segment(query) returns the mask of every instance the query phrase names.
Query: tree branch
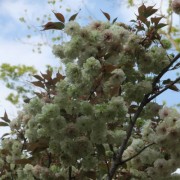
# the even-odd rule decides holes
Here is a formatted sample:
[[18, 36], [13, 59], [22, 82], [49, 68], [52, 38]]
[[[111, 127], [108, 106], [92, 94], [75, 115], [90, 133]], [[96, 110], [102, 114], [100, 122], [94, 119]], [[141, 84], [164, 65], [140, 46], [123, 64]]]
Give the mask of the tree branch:
[[161, 78], [169, 69], [180, 57], [180, 53], [178, 53], [172, 60], [169, 65], [164, 68], [159, 75], [155, 78], [153, 83], [152, 86], [154, 88]]
[[72, 166], [70, 166], [68, 172], [69, 170], [68, 174], [69, 172], [69, 180], [72, 180]]
[[135, 126], [136, 121], [143, 109], [145, 105], [149, 102], [148, 99], [150, 95], [151, 94], [146, 94], [148, 95], [145, 95], [138, 109], [134, 115], [133, 119], [132, 117], [132, 121], [129, 125], [129, 127], [127, 131], [127, 135], [125, 139], [123, 141], [120, 148], [119, 149], [116, 154], [116, 156], [114, 160], [113, 161], [112, 166], [111, 166], [109, 175], [108, 180], [112, 180], [113, 177], [118, 167], [118, 166], [122, 164], [122, 157], [123, 153], [127, 146], [129, 139], [131, 136], [133, 130], [134, 124]]
[[150, 144], [149, 144], [142, 148], [139, 152], [132, 156], [122, 161], [121, 164], [123, 164], [127, 162], [128, 161], [129, 161], [137, 156], [147, 148], [155, 144], [156, 143], [152, 143]]
[[155, 98], [159, 95], [161, 94], [168, 89], [173, 85], [179, 81], [180, 81], [180, 77], [178, 78], [168, 85], [163, 89], [152, 96], [148, 99], [149, 101], [149, 102]]
[[149, 97], [153, 92], [156, 85], [164, 74], [166, 73], [173, 64], [174, 63], [180, 58], [180, 53], [179, 53], [172, 59], [169, 65], [164, 68], [154, 80], [152, 84], [153, 89], [152, 92], [149, 93], [145, 95], [139, 107], [134, 115], [127, 131], [127, 135], [125, 139], [123, 141], [120, 148], [119, 149], [116, 154], [116, 156], [113, 160], [112, 166], [111, 166], [109, 175], [108, 180], [112, 180], [113, 177], [119, 165], [120, 165], [125, 162], [123, 160], [122, 162], [122, 157], [123, 153], [127, 146], [129, 139], [130, 138], [135, 124], [137, 119], [142, 111], [143, 109], [146, 105], [148, 103], [153, 99], [166, 90], [171, 86], [180, 80], [179, 79], [179, 78], [177, 79], [172, 83], [162, 90], [156, 94], [152, 96], [149, 99]]

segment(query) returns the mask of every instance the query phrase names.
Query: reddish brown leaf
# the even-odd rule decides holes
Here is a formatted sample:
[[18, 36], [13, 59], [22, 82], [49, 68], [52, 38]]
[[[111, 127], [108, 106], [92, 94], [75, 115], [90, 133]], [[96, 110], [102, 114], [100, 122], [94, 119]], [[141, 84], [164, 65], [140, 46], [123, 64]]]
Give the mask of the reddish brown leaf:
[[42, 76], [37, 75], [33, 75], [33, 77], [41, 81], [45, 80], [41, 77]]
[[113, 24], [117, 21], [118, 17], [117, 16], [114, 20], [113, 18], [112, 24]]
[[157, 25], [156, 28], [159, 29], [164, 27], [168, 25], [167, 24], [161, 23]]
[[17, 159], [16, 161], [15, 159], [15, 164], [21, 164], [22, 165], [29, 164], [33, 161], [30, 159]]
[[0, 126], [9, 126], [8, 123], [2, 122], [0, 122]]
[[151, 6], [147, 7], [145, 11], [144, 16], [147, 18], [152, 15], [158, 11], [158, 9], [153, 9], [154, 6]]
[[178, 86], [172, 85], [168, 88], [174, 91], [179, 92], [179, 89], [176, 87]]
[[63, 23], [65, 22], [65, 18], [64, 18], [63, 14], [59, 13], [57, 13], [53, 12], [57, 19]]
[[145, 9], [146, 11], [146, 7], [143, 3], [138, 9], [139, 16], [140, 15], [144, 15]]
[[162, 82], [164, 84], [169, 84], [173, 82], [174, 81], [169, 80], [171, 79], [167, 79]]
[[97, 176], [96, 171], [85, 171], [84, 170], [83, 175], [93, 180], [96, 180], [97, 178]]
[[137, 19], [141, 21], [146, 24], [147, 20], [146, 17], [145, 17], [142, 15], [140, 15], [140, 17], [139, 15]]
[[48, 146], [48, 141], [47, 140], [42, 138], [43, 139], [40, 139], [36, 142], [32, 143], [28, 143], [27, 145], [27, 149], [28, 151], [32, 151], [33, 153], [39, 151], [41, 151], [47, 148]]
[[8, 123], [10, 122], [10, 121], [6, 112], [6, 110], [3, 117], [0, 117], [1, 119]]
[[61, 30], [65, 27], [63, 23], [61, 22], [48, 22], [48, 23], [42, 26], [43, 27], [42, 31], [52, 29]]
[[1, 150], [0, 151], [3, 155], [9, 155], [10, 153], [7, 149], [3, 149]]
[[117, 67], [113, 65], [109, 64], [107, 64], [103, 66], [103, 70], [108, 73], [109, 73], [116, 69]]
[[43, 77], [45, 79], [49, 81], [52, 81], [52, 76], [51, 78], [52, 74], [52, 71], [48, 70], [47, 70], [46, 74], [41, 73], [41, 74]]
[[44, 88], [45, 87], [43, 83], [40, 81], [35, 81], [30, 83], [32, 83], [32, 84], [38, 87]]
[[151, 23], [154, 23], [156, 25], [159, 23], [162, 18], [163, 17], [152, 17], [151, 19]]
[[110, 15], [107, 13], [101, 10], [101, 11], [108, 20], [109, 22], [110, 20]]
[[[78, 14], [80, 12], [77, 13], [73, 15], [69, 18], [69, 21], [74, 21]], [[78, 10], [80, 11], [82, 9]]]
[[33, 93], [35, 94], [40, 98], [42, 98], [44, 96], [40, 93], [36, 92]]
[[57, 74], [56, 72], [56, 79], [57, 77], [60, 81], [60, 79], [64, 79], [66, 77], [64, 76], [58, 72]]

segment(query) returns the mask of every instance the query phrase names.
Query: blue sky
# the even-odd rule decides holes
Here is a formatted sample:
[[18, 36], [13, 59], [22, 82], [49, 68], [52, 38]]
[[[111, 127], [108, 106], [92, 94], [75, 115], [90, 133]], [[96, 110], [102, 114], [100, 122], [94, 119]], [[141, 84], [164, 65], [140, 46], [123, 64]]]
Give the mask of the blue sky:
[[[31, 65], [35, 66], [38, 70], [43, 72], [45, 69], [45, 65], [49, 64], [53, 66], [60, 66], [59, 60], [54, 57], [51, 51], [51, 46], [43, 46], [41, 54], [35, 53], [32, 52], [33, 44], [46, 41], [50, 42], [49, 35], [50, 37], [50, 32], [42, 32], [40, 27], [41, 23], [35, 19], [38, 17], [42, 18], [44, 14], [52, 14], [52, 21], [56, 21], [56, 19], [53, 15], [52, 10], [58, 12], [58, 11], [65, 15], [66, 19], [71, 14], [78, 12], [79, 9], [81, 9], [77, 19], [82, 24], [86, 23], [90, 20], [89, 15], [94, 20], [106, 20], [100, 10], [101, 9], [111, 15], [112, 19], [118, 17], [118, 21], [126, 23], [129, 23], [130, 20], [134, 18], [137, 8], [127, 8], [126, 0], [64, 0], [58, 3], [54, 6], [51, 4], [47, 4], [48, 0], [0, 0], [0, 25], [1, 29], [0, 38], [0, 63], [21, 64]], [[2, 82], [0, 92], [1, 95], [0, 100], [0, 115], [3, 115], [5, 109], [11, 117], [16, 117], [16, 108], [5, 101], [4, 98], [8, 93], [8, 90], [4, 88]], [[169, 106], [178, 103], [179, 103], [180, 95], [171, 91], [161, 96], [158, 101], [166, 100]], [[33, 30], [28, 30], [26, 25], [20, 22], [19, 19], [20, 17], [24, 17], [28, 20], [28, 24], [35, 27], [37, 30], [37, 32], [33, 32]], [[156, 7], [159, 8], [160, 4], [160, 0], [149, 0], [149, 4], [153, 5], [157, 3]], [[177, 25], [179, 22], [179, 17], [174, 15], [174, 21]], [[162, 8], [164, 12], [167, 7], [167, 2], [165, 1]], [[67, 13], [66, 8], [70, 8], [72, 12]], [[26, 36], [31, 33], [31, 37], [29, 40]], [[138, 1], [141, 5], [141, 1], [135, 0]]]

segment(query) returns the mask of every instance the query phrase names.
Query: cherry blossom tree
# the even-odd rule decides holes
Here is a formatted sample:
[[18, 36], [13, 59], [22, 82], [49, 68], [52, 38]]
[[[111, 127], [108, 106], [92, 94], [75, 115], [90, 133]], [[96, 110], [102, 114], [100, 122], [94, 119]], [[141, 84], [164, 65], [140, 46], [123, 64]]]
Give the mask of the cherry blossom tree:
[[106, 11], [101, 13], [107, 18], [107, 22], [96, 21], [83, 27], [74, 20], [79, 13], [75, 13], [66, 21], [62, 13], [54, 13], [58, 22], [49, 22], [43, 26], [43, 30], [54, 29], [64, 31], [71, 39], [53, 47], [53, 53], [66, 65], [66, 74], [54, 74], [50, 70], [40, 75], [33, 75], [36, 80], [31, 83], [36, 86], [42, 88], [42, 92], [35, 92], [35, 97], [25, 104], [16, 118], [10, 121], [6, 112], [0, 121], [0, 126], [10, 126], [11, 132], [3, 135], [0, 150], [0, 167], [1, 179], [16, 179], [21, 180], [48, 179], [110, 179], [174, 179], [180, 176], [171, 174], [180, 166], [179, 140], [180, 130], [180, 114], [176, 109], [164, 106], [154, 101], [157, 97], [169, 89], [179, 92], [178, 85], [180, 78], [172, 79], [162, 79], [169, 70], [173, 71], [179, 67], [180, 53], [169, 54], [167, 50], [169, 46], [164, 45], [164, 37], [158, 33], [167, 24], [161, 23], [162, 17], [152, 16], [158, 11], [152, 6], [147, 6], [143, 4], [138, 9], [137, 19], [132, 20], [132, 26], [117, 22], [117, 18], [112, 19]]

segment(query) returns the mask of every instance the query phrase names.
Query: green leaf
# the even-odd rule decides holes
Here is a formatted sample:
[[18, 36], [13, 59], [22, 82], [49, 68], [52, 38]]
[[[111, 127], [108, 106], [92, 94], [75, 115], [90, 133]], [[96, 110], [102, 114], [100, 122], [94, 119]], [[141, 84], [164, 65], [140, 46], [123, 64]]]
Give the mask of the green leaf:
[[59, 13], [57, 13], [53, 12], [57, 19], [63, 23], [65, 22], [65, 18], [64, 18], [63, 14]]
[[108, 20], [109, 22], [110, 20], [110, 15], [107, 13], [101, 10], [101, 11]]

